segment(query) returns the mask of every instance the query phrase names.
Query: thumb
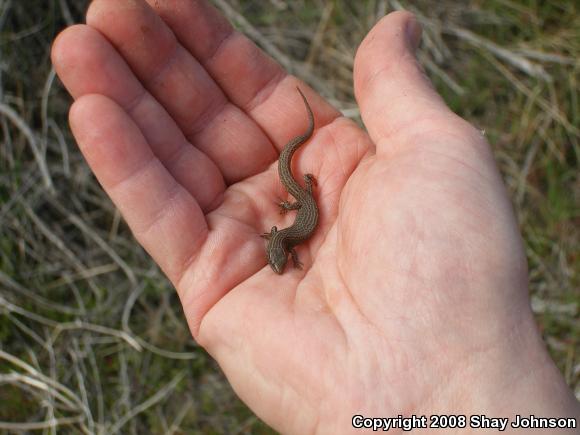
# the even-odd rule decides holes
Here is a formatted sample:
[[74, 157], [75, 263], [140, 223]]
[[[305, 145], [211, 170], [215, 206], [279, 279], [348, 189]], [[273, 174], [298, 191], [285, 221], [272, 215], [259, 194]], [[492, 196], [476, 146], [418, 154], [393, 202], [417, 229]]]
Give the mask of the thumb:
[[415, 57], [415, 51], [420, 41], [421, 29], [413, 15], [408, 12], [392, 12], [380, 20], [363, 40], [355, 56], [354, 75], [355, 94], [361, 110], [361, 116], [373, 141], [377, 146], [377, 152], [381, 153], [381, 148], [386, 148], [386, 138], [400, 132], [407, 133], [410, 129], [415, 133], [422, 129], [420, 125], [425, 121], [427, 129], [444, 119], [449, 122], [449, 117], [455, 117], [435, 90]]

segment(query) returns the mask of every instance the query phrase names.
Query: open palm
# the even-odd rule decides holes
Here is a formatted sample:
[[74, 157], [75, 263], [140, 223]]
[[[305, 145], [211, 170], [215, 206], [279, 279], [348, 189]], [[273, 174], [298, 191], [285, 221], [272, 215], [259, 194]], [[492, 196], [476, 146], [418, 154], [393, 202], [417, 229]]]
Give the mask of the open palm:
[[[88, 13], [87, 24], [67, 28], [54, 43], [53, 60], [60, 77], [76, 100], [70, 111], [71, 126], [81, 148], [96, 176], [123, 214], [138, 239], [177, 287], [193, 336], [217, 359], [238, 394], [266, 421], [282, 431], [298, 433], [346, 431], [352, 414], [397, 415], [452, 407], [464, 382], [476, 383], [487, 358], [499, 355], [522, 356], [521, 330], [534, 330], [526, 293], [526, 265], [516, 224], [489, 147], [479, 132], [450, 112], [428, 83], [412, 54], [420, 32], [408, 13], [394, 13], [379, 22], [361, 45], [355, 63], [355, 90], [368, 134], [346, 119], [237, 32], [208, 4], [183, 0], [172, 2], [95, 0]], [[315, 135], [295, 157], [296, 173], [313, 173], [319, 181], [315, 193], [320, 209], [320, 224], [312, 239], [297, 248], [305, 270], [290, 269], [279, 277], [266, 265], [262, 232], [291, 223], [293, 212], [282, 219], [275, 202], [286, 194], [278, 180], [275, 162], [283, 144], [306, 129], [307, 119], [296, 85], [304, 89], [315, 114]]]

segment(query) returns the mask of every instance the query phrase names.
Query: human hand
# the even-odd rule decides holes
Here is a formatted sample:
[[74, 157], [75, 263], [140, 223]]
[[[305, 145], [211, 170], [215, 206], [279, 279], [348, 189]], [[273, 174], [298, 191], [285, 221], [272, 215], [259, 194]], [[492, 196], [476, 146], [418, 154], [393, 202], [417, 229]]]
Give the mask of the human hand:
[[314, 237], [297, 249], [306, 268], [277, 275], [267, 266], [261, 234], [275, 224], [282, 226], [275, 201], [284, 192], [277, 179], [275, 160], [283, 144], [307, 128], [304, 108], [294, 86], [299, 83], [236, 31], [206, 2], [94, 0], [87, 15], [87, 24], [67, 28], [54, 43], [53, 59], [57, 72], [75, 99], [70, 112], [71, 127], [87, 161], [141, 243], [161, 267], [178, 290], [193, 336], [215, 357], [240, 397], [264, 420], [280, 431], [295, 433], [341, 433], [349, 430], [352, 415], [383, 416], [441, 413], [572, 415], [579, 410], [542, 346], [528, 305], [526, 264], [517, 225], [489, 146], [479, 132], [451, 112], [432, 88], [413, 55], [420, 31], [408, 13], [394, 13], [379, 21], [357, 52], [354, 76], [355, 91], [368, 135], [301, 84], [316, 115], [316, 133], [296, 158], [297, 174], [312, 172], [319, 182], [315, 193], [322, 216]]

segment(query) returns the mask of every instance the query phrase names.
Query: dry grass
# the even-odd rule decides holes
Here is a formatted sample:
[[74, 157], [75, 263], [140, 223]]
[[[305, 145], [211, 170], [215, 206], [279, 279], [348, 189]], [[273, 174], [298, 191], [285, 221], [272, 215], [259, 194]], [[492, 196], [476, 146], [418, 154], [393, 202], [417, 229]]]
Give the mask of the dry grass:
[[[74, 433], [271, 433], [234, 395], [212, 360], [192, 342], [175, 293], [157, 268], [135, 241], [81, 158], [68, 129], [66, 118], [70, 100], [52, 73], [48, 49], [56, 33], [66, 24], [81, 21], [85, 3], [71, 0], [0, 0], [0, 432], [21, 432], [41, 429], [48, 434], [63, 431]], [[416, 12], [425, 29], [420, 57], [432, 79], [452, 108], [484, 131], [492, 142], [520, 221], [528, 253], [533, 307], [549, 348], [570, 386], [580, 398], [579, 256], [580, 184], [578, 165], [580, 146], [578, 90], [580, 43], [580, 15], [574, 1], [546, 2], [505, 0], [485, 1], [321, 1], [237, 1], [215, 0], [230, 19], [282, 64], [311, 84], [352, 118], [359, 116], [352, 97], [352, 64], [357, 45], [378, 18], [393, 9], [407, 8]]]

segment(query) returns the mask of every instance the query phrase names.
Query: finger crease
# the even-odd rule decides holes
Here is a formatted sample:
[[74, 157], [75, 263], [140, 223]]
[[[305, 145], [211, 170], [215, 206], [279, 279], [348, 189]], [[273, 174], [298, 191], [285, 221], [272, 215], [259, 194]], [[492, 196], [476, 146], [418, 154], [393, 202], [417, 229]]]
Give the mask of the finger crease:
[[130, 182], [139, 177], [141, 174], [146, 172], [150, 167], [159, 162], [159, 160], [152, 154], [151, 157], [141, 164], [132, 170], [127, 176], [120, 180], [116, 182], [109, 184], [109, 190], [114, 191], [112, 190], [117, 190], [121, 189], [125, 183]]
[[155, 212], [150, 220], [144, 224], [143, 228], [139, 229], [135, 231], [136, 236], [139, 235], [144, 235], [153, 230], [153, 229], [172, 209], [171, 205], [174, 201], [180, 194], [185, 193], [182, 187], [177, 183], [173, 183], [170, 189], [165, 196], [165, 198], [160, 205], [159, 209]]
[[230, 31], [222, 37], [222, 39], [216, 44], [214, 49], [212, 53], [205, 57], [202, 61], [203, 64], [211, 63], [212, 61], [229, 41], [231, 39], [240, 33], [230, 28]]
[[177, 61], [180, 45], [176, 42], [173, 47], [173, 48], [166, 57], [165, 61], [160, 63], [158, 68], [145, 80], [149, 84], [149, 86], [153, 86], [172, 65]]
[[140, 92], [131, 99], [128, 103], [123, 106], [124, 110], [135, 119], [134, 115], [133, 114], [137, 107], [141, 104], [145, 97], [148, 93], [146, 89], [142, 87], [141, 88], [141, 92]]
[[245, 104], [243, 110], [247, 113], [249, 113], [255, 109], [272, 95], [277, 85], [286, 77], [288, 77], [285, 71], [281, 70], [272, 76], [264, 83], [259, 92], [255, 94], [253, 98]]
[[179, 267], [176, 273], [176, 277], [175, 282], [177, 283], [176, 287], [178, 288], [185, 287], [182, 282], [185, 276], [186, 272], [190, 269], [192, 265], [201, 255], [201, 248], [207, 239], [209, 233], [206, 227], [204, 227], [205, 234], [203, 238], [196, 238], [197, 242], [198, 240], [197, 246], [192, 246], [190, 252], [191, 252], [183, 261]]
[[183, 157], [188, 150], [191, 145], [188, 141], [183, 141], [173, 152], [164, 159], [164, 165], [171, 173], [171, 168], [173, 168]]
[[187, 131], [184, 131], [185, 136], [193, 145], [194, 141], [193, 138], [197, 135], [202, 131], [208, 128], [213, 121], [224, 111], [228, 103], [229, 102], [223, 98], [222, 102], [219, 101], [211, 106], [208, 106], [193, 123]]

